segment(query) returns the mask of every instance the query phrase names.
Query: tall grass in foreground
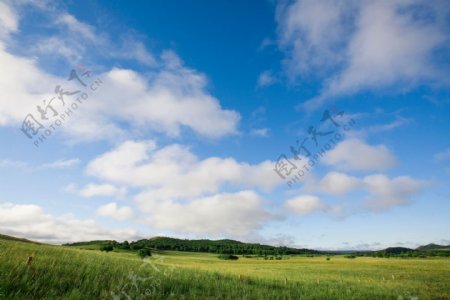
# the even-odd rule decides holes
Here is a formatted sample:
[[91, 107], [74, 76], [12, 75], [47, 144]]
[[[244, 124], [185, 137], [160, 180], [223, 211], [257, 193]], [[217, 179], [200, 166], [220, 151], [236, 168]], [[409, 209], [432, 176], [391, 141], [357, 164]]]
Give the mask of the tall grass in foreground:
[[[163, 260], [160, 254], [143, 261], [135, 253], [119, 252], [104, 253], [93, 250], [83, 250], [65, 247], [32, 244], [23, 242], [0, 240], [0, 299], [182, 299], [397, 299], [450, 299], [450, 264], [448, 259], [407, 260], [371, 259], [351, 260], [333, 257], [327, 262], [324, 257], [314, 258], [295, 258], [279, 261], [269, 261], [241, 258], [237, 261], [220, 261], [216, 256], [195, 254], [165, 253]], [[30, 265], [26, 264], [28, 256], [34, 256]]]

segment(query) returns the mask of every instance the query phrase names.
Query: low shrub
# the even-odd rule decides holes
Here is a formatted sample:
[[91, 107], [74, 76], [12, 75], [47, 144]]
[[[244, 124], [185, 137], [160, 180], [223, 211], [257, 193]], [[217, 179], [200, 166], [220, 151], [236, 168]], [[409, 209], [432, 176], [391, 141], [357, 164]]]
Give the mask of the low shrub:
[[151, 252], [151, 250], [147, 248], [143, 248], [138, 250], [138, 256], [142, 258], [148, 257], [152, 255]]
[[101, 251], [108, 252], [113, 251], [113, 246], [111, 245], [102, 245], [100, 248]]
[[233, 255], [229, 254], [222, 254], [218, 256], [219, 259], [228, 260], [237, 260], [239, 259], [238, 256]]

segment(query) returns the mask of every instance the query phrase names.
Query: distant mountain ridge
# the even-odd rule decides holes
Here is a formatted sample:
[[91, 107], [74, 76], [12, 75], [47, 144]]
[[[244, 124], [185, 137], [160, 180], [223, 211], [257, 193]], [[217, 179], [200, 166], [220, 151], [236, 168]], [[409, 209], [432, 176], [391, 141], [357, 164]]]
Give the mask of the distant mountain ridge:
[[[389, 247], [383, 250], [371, 251], [337, 251], [317, 250], [302, 248], [296, 248], [281, 246], [273, 246], [256, 243], [247, 243], [230, 239], [213, 240], [207, 239], [199, 239], [195, 240], [156, 236], [146, 239], [130, 242], [125, 241], [121, 243], [114, 240], [97, 240], [71, 243], [63, 244], [66, 246], [112, 245], [117, 248], [122, 249], [138, 250], [144, 248], [150, 248], [160, 250], [166, 250], [196, 252], [203, 252], [233, 254], [250, 255], [273, 255], [308, 254], [340, 254], [350, 253], [362, 255], [402, 255], [438, 252], [450, 253], [450, 245], [440, 245], [432, 243], [427, 245], [420, 246], [414, 249], [403, 247]], [[0, 239], [11, 240], [32, 243], [39, 243], [26, 239], [0, 234]]]
[[382, 252], [389, 254], [397, 254], [413, 252], [415, 251], [414, 249], [403, 247], [389, 247], [380, 251], [384, 251]]
[[[276, 255], [299, 254], [317, 254], [321, 253], [320, 251], [279, 246], [273, 246], [256, 243], [246, 243], [234, 240], [228, 239], [215, 240], [203, 239], [194, 240], [165, 237], [152, 237], [154, 238], [144, 239], [128, 243], [129, 248], [133, 250], [138, 250], [144, 248], [150, 248], [158, 250], [186, 251], [191, 252], [203, 252], [227, 254], [254, 255]], [[126, 242], [122, 243], [115, 242], [112, 244], [118, 248], [124, 248]], [[69, 244], [67, 245], [71, 246], [83, 245], [79, 243]]]
[[[246, 243], [229, 239], [214, 240], [204, 239], [192, 240], [158, 236], [147, 239], [143, 239], [129, 243], [130, 249], [150, 248], [160, 250], [188, 251], [193, 252], [205, 252], [231, 254], [252, 255], [278, 255], [301, 254], [307, 255], [322, 254], [355, 254], [361, 256], [420, 256], [440, 253], [446, 256], [450, 253], [450, 246], [444, 246], [433, 244], [422, 246], [414, 249], [403, 247], [389, 247], [383, 250], [351, 251], [334, 251], [306, 249], [302, 248], [282, 247], [271, 246], [257, 243]], [[70, 246], [78, 246], [94, 244], [98, 244], [99, 241], [87, 242], [68, 244]], [[118, 248], [123, 248], [123, 244], [113, 241], [113, 245]], [[104, 241], [103, 244], [110, 244], [112, 241]]]
[[10, 240], [24, 242], [28, 243], [41, 244], [38, 242], [32, 241], [24, 238], [20, 238], [7, 235], [0, 234], [0, 239], [6, 240]]
[[416, 250], [424, 251], [439, 250], [450, 250], [450, 245], [440, 245], [432, 243], [430, 243], [430, 244], [417, 247]]

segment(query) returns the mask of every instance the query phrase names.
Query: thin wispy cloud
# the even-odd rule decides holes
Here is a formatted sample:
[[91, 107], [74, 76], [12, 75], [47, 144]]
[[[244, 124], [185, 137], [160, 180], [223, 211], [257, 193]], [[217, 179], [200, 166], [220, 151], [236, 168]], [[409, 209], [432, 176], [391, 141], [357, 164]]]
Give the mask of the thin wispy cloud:
[[305, 78], [314, 72], [322, 81], [322, 90], [318, 95], [304, 103], [302, 107], [309, 109], [316, 109], [321, 105], [338, 97], [355, 94], [361, 91], [387, 89], [398, 92], [415, 87], [421, 82], [430, 82], [436, 84], [444, 84], [447, 71], [432, 55], [435, 51], [448, 47], [449, 40], [445, 30], [446, 26], [445, 16], [449, 11], [449, 7], [444, 2], [410, 1], [317, 1], [297, 0], [290, 4], [280, 4], [278, 11], [278, 28], [281, 47], [287, 51], [286, 68], [293, 81], [296, 77]]

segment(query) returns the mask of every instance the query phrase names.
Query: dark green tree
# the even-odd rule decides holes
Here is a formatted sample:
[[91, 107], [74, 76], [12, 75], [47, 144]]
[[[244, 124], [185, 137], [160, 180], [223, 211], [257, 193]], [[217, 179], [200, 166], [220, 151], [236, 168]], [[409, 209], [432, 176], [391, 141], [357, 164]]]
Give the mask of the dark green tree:
[[143, 258], [148, 257], [152, 255], [151, 252], [152, 251], [148, 248], [143, 248], [138, 251], [138, 253], [139, 257]]
[[109, 244], [107, 245], [102, 245], [100, 248], [101, 251], [108, 252], [113, 251], [113, 246]]

